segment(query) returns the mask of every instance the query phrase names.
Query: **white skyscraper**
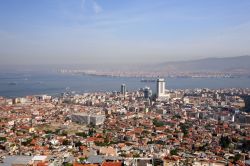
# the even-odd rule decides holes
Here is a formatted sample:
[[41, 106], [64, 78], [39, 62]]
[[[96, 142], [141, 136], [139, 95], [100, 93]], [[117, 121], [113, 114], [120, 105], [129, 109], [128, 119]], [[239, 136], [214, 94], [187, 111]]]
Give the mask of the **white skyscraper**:
[[157, 78], [157, 98], [165, 97], [166, 96], [165, 91], [165, 80], [163, 78], [159, 78], [158, 80]]
[[157, 79], [157, 89], [156, 87], [157, 93], [157, 100], [161, 100], [168, 101], [170, 99], [170, 95], [169, 91], [164, 88], [166, 88], [165, 86], [165, 82], [164, 78], [161, 78]]

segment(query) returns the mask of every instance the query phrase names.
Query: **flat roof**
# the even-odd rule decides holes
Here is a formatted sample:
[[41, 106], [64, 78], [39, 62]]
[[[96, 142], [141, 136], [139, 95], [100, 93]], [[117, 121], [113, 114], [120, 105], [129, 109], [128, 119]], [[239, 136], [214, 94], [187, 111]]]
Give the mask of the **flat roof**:
[[31, 159], [34, 161], [42, 161], [46, 159], [47, 157], [48, 156], [43, 156], [37, 155], [39, 156], [35, 156]]
[[30, 162], [33, 157], [34, 156], [6, 156], [6, 157], [3, 161], [5, 162], [0, 164], [2, 166], [9, 166], [13, 164], [26, 164]]
[[106, 116], [103, 114], [94, 114], [80, 113], [75, 113], [71, 115], [75, 115], [86, 116], [98, 117], [99, 116]]

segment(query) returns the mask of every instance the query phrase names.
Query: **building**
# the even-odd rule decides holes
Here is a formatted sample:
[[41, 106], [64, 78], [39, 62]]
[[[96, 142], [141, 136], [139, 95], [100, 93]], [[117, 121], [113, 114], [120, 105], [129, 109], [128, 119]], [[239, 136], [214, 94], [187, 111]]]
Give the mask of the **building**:
[[94, 115], [82, 113], [75, 113], [77, 114], [72, 114], [71, 117], [72, 122], [77, 122], [75, 123], [90, 125], [88, 124], [97, 125], [102, 125], [104, 123], [105, 119], [105, 115]]
[[144, 96], [145, 99], [149, 99], [152, 95], [152, 91], [149, 87], [145, 87], [143, 90]]
[[157, 95], [156, 93], [158, 99], [169, 99], [170, 97], [170, 93], [166, 93], [165, 84], [165, 80], [163, 78], [159, 78], [158, 80], [157, 78], [157, 85], [156, 89], [157, 93], [156, 91]]
[[157, 98], [164, 97], [165, 95], [165, 80], [163, 78], [159, 78], [158, 80], [157, 78]]
[[90, 124], [97, 125], [102, 125], [104, 123], [105, 119], [105, 115], [93, 115], [89, 116], [90, 118]]
[[121, 86], [121, 94], [124, 95], [126, 94], [126, 86], [127, 85], [123, 84]]
[[0, 165], [3, 166], [24, 166], [31, 165], [31, 161], [33, 157], [31, 156], [13, 155], [15, 156], [7, 156], [3, 159], [3, 163], [0, 162]]
[[45, 162], [48, 161], [48, 157], [47, 156], [43, 156], [37, 155], [38, 156], [34, 156], [32, 159], [32, 165], [34, 166], [43, 165], [41, 164], [45, 165]]

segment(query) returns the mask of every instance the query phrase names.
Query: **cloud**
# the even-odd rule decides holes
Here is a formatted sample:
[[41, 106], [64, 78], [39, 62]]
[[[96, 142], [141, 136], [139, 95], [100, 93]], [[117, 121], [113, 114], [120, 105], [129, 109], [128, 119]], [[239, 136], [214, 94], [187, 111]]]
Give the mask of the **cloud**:
[[89, 3], [88, 2], [92, 2], [90, 4], [93, 11], [97, 14], [101, 13], [103, 10], [102, 6], [98, 3], [97, 2], [96, 0], [91, 0], [87, 2], [88, 1], [86, 0], [81, 0], [81, 9], [83, 9], [87, 7]]
[[81, 9], [84, 9], [85, 3], [86, 0], [82, 0], [81, 3]]
[[95, 13], [97, 14], [102, 12], [103, 10], [103, 8], [94, 0], [92, 0], [92, 2], [93, 6], [92, 6]]

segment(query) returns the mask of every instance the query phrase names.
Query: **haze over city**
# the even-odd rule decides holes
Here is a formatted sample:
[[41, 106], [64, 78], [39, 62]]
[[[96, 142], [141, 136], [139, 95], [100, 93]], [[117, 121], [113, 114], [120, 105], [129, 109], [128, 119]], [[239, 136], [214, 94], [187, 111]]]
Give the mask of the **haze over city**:
[[250, 39], [250, 1], [246, 0], [200, 0], [202, 1], [188, 0], [179, 1], [173, 0], [132, 0], [128, 1], [106, 0], [76, 0], [72, 1], [64, 0], [45, 0], [39, 1], [27, 0], [23, 1], [15, 0], [10, 0], [6, 1], [0, 1], [0, 66], [37, 65], [44, 65], [105, 64], [143, 64], [185, 60], [190, 60], [213, 57], [227, 57], [249, 55], [250, 49], [249, 45]]

